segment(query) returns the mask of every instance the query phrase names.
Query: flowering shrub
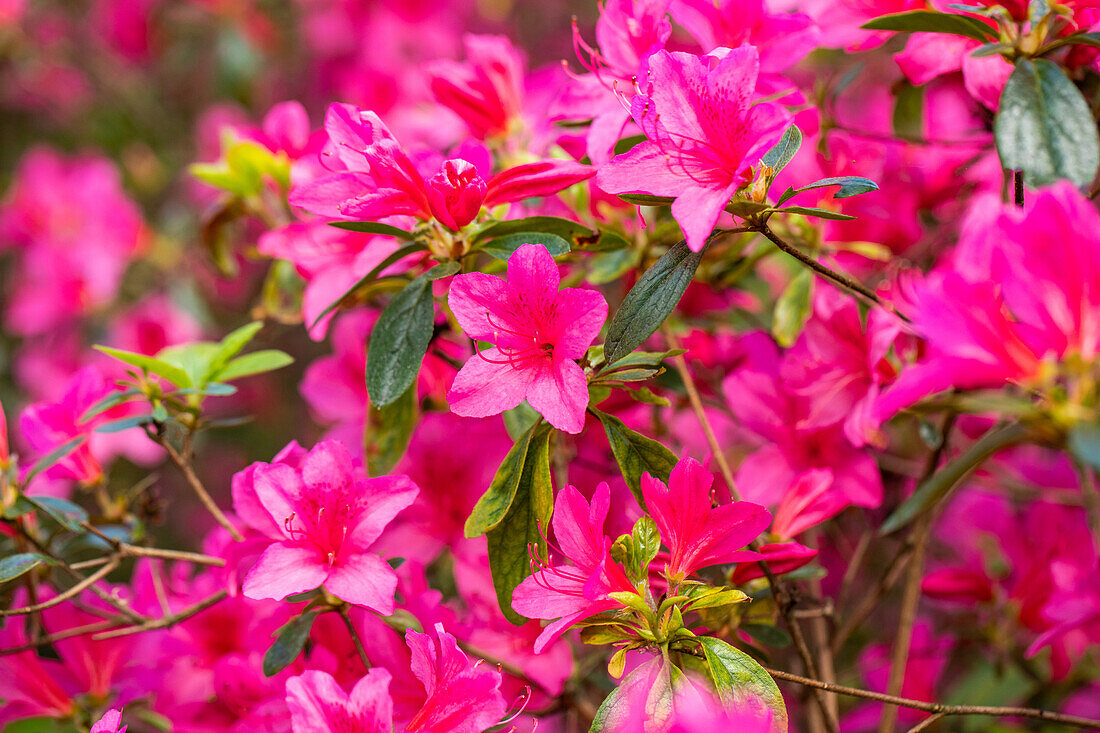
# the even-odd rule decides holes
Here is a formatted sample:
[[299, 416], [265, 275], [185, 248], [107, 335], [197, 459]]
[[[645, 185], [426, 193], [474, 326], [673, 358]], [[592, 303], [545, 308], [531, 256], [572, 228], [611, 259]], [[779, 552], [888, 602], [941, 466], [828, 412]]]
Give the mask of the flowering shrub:
[[524, 731], [805, 733], [1100, 729], [1100, 211], [1100, 13], [1093, 4], [985, 0], [977, 5], [849, 0], [620, 0], [532, 3], [176, 0], [0, 1], [0, 733], [355, 733]]

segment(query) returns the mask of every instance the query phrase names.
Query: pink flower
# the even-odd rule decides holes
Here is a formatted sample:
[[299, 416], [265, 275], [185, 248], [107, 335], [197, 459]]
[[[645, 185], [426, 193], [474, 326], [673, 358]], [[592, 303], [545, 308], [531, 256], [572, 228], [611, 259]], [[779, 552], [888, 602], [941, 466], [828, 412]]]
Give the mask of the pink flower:
[[607, 316], [607, 303], [599, 292], [573, 288], [559, 289], [560, 276], [554, 260], [543, 246], [531, 244], [521, 246], [508, 260], [508, 282], [480, 272], [454, 276], [448, 301], [460, 326], [472, 340], [492, 342], [495, 346], [470, 358], [456, 376], [447, 398], [453, 412], [462, 416], [485, 417], [516, 407], [525, 399], [556, 428], [574, 434], [581, 431], [589, 398], [584, 372], [575, 360], [581, 358], [598, 334]]
[[[411, 630], [406, 631], [406, 642], [411, 653], [411, 671], [424, 687], [426, 699], [410, 720], [398, 726], [397, 730], [458, 733], [478, 733], [497, 724], [504, 717], [505, 705], [499, 690], [501, 679], [500, 672], [479, 662], [471, 664], [469, 659], [457, 646], [456, 640], [437, 623], [434, 638]], [[358, 733], [390, 733], [394, 728], [394, 699], [388, 689], [393, 677], [388, 670], [375, 666], [347, 693], [328, 672], [310, 670], [287, 680], [286, 689], [294, 733], [330, 733], [334, 731], [354, 731]]]
[[524, 62], [519, 53], [506, 37], [468, 34], [463, 37], [467, 58], [465, 63], [448, 60], [435, 61], [427, 65], [432, 91], [438, 101], [453, 111], [467, 123], [472, 135], [481, 140], [506, 135], [521, 113], [523, 100]]
[[[290, 204], [329, 218], [374, 220], [399, 215], [411, 215], [422, 221], [431, 221], [439, 212], [445, 216], [439, 220], [447, 227], [470, 215], [470, 221], [483, 204], [490, 207], [533, 197], [550, 195], [592, 176], [595, 171], [592, 167], [565, 160], [545, 160], [515, 167], [483, 181], [471, 166], [472, 161], [454, 160], [445, 162], [440, 174], [426, 183], [413, 160], [400, 145], [376, 114], [347, 104], [332, 104], [326, 114], [325, 127], [329, 140], [320, 157], [330, 173], [296, 185], [290, 194]], [[448, 190], [454, 194], [455, 203], [447, 204]]]
[[897, 290], [900, 308], [912, 319], [912, 330], [927, 341], [926, 354], [917, 364], [906, 369], [891, 388], [880, 396], [875, 406], [875, 419], [885, 419], [924, 396], [952, 387], [967, 389], [1001, 386], [1008, 383], [1032, 384], [1042, 379], [1045, 364], [1075, 357], [1091, 363], [1100, 351], [1100, 259], [1100, 216], [1093, 205], [1070, 184], [1063, 183], [1040, 190], [1022, 209], [978, 198], [969, 226], [965, 226], [951, 267], [944, 267], [925, 276], [900, 280]]
[[821, 33], [810, 17], [803, 13], [773, 11], [765, 0], [718, 0], [673, 0], [671, 7], [672, 17], [695, 38], [705, 53], [719, 47], [734, 48], [750, 43], [758, 48], [762, 71], [769, 73], [781, 72], [794, 65], [820, 44]]
[[417, 713], [405, 725], [406, 731], [447, 731], [451, 733], [478, 733], [499, 723], [505, 712], [504, 700], [499, 691], [501, 676], [499, 671], [479, 660], [472, 664], [466, 654], [459, 649], [455, 637], [443, 631], [442, 624], [436, 624], [434, 636], [407, 630], [405, 636], [410, 651], [412, 672], [424, 687], [427, 698]]
[[427, 182], [428, 201], [433, 214], [438, 221], [453, 231], [457, 231], [474, 219], [479, 211], [486, 192], [486, 184], [472, 164], [464, 160], [447, 160], [440, 171]]
[[667, 485], [647, 473], [642, 476], [641, 486], [647, 509], [657, 525], [664, 543], [670, 548], [671, 556], [665, 571], [670, 577], [683, 578], [706, 566], [756, 560], [761, 557], [758, 553], [742, 549], [763, 532], [771, 521], [771, 514], [761, 506], [742, 501], [716, 507], [712, 507], [711, 494], [713, 475], [694, 459], [686, 458], [678, 463], [672, 471]]
[[535, 653], [540, 652], [569, 629], [575, 622], [601, 612], [622, 607], [607, 594], [620, 591], [635, 592], [634, 588], [621, 567], [610, 558], [609, 552], [612, 541], [604, 532], [610, 501], [610, 489], [605, 482], [597, 487], [590, 505], [575, 487], [567, 486], [558, 493], [551, 523], [561, 552], [574, 566], [547, 565], [523, 580], [514, 592], [512, 604], [515, 611], [530, 618], [556, 619], [544, 628], [534, 645]]
[[660, 51], [650, 57], [646, 88], [631, 100], [631, 115], [649, 138], [600, 168], [596, 182], [602, 189], [615, 194], [639, 193], [676, 198], [671, 209], [692, 250], [699, 252], [732, 195], [747, 182], [746, 172], [778, 139], [790, 121], [789, 113], [773, 103], [753, 102], [760, 62], [755, 47], [745, 46], [732, 50], [720, 49], [706, 56]]
[[90, 733], [126, 733], [128, 726], [121, 724], [121, 717], [122, 711], [119, 709], [110, 709], [91, 728]]
[[388, 691], [391, 675], [386, 669], [372, 668], [355, 684], [350, 693], [346, 692], [328, 672], [309, 670], [287, 680], [286, 687], [287, 701], [294, 733], [330, 733], [334, 731], [354, 731], [358, 733], [392, 733], [392, 699]]
[[406, 476], [389, 476], [363, 479], [353, 466], [350, 452], [338, 441], [322, 441], [301, 459], [300, 468], [280, 463], [256, 466], [253, 472], [255, 494], [273, 523], [260, 528], [276, 541], [267, 548], [244, 580], [243, 591], [249, 599], [281, 598], [322, 585], [341, 599], [388, 615], [393, 612], [397, 578], [389, 564], [368, 550], [395, 515], [414, 501], [419, 490]]

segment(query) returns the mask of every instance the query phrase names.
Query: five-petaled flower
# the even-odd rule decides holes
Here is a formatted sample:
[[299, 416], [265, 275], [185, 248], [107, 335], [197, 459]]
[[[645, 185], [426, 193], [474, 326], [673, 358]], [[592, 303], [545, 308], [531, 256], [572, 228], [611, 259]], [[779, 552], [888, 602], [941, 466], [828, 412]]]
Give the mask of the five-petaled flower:
[[527, 244], [518, 248], [508, 261], [507, 281], [480, 272], [455, 276], [451, 286], [448, 302], [460, 326], [470, 338], [495, 344], [470, 358], [456, 376], [447, 398], [454, 413], [464, 416], [484, 418], [518, 406], [525, 399], [556, 428], [573, 434], [581, 432], [589, 396], [584, 372], [575, 360], [582, 358], [607, 318], [608, 306], [602, 295], [592, 290], [566, 288], [559, 291], [560, 273], [550, 254], [541, 245]]
[[369, 549], [392, 519], [415, 500], [420, 489], [406, 476], [361, 477], [345, 445], [329, 439], [318, 444], [302, 458], [298, 468], [284, 463], [262, 464], [253, 467], [254, 494], [274, 523], [256, 527], [274, 540], [244, 579], [243, 593], [251, 599], [278, 599], [321, 586], [345, 601], [386, 614], [393, 613], [397, 578], [391, 566]]
[[690, 249], [699, 252], [733, 194], [747, 182], [745, 173], [779, 138], [791, 119], [787, 111], [774, 103], [754, 102], [759, 66], [757, 50], [751, 45], [731, 50], [720, 48], [703, 57], [681, 52], [658, 51], [649, 60], [646, 88], [631, 100], [631, 114], [648, 138], [602, 167], [597, 176], [598, 187], [615, 194], [639, 193], [674, 198], [672, 214], [683, 230]]
[[607, 594], [614, 592], [636, 592], [622, 567], [610, 558], [611, 539], [604, 534], [604, 527], [610, 504], [610, 489], [605, 482], [597, 487], [590, 505], [575, 487], [567, 486], [558, 493], [551, 522], [560, 553], [573, 562], [572, 566], [533, 561], [542, 566], [521, 582], [513, 593], [512, 606], [516, 612], [531, 618], [556, 619], [543, 630], [534, 645], [534, 652], [539, 653], [568, 630], [575, 622], [601, 612], [621, 607], [620, 603]]
[[771, 514], [762, 506], [744, 501], [713, 507], [711, 499], [712, 474], [696, 461], [689, 458], [681, 461], [673, 468], [667, 486], [647, 472], [642, 477], [641, 486], [646, 505], [671, 553], [665, 572], [671, 580], [678, 581], [702, 568], [712, 565], [759, 560], [760, 554], [742, 549], [763, 532], [771, 521]]

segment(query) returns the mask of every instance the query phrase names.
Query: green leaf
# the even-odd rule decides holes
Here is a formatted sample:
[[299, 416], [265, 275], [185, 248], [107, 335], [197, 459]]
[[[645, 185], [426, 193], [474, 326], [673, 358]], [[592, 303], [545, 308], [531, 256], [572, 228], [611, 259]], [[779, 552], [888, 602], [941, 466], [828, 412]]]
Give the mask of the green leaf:
[[536, 423], [513, 446], [503, 460], [488, 489], [477, 502], [466, 522], [464, 529], [466, 537], [471, 539], [482, 535], [501, 523], [507, 514], [523, 477], [524, 469], [535, 434], [546, 428], [541, 423]]
[[1078, 89], [1059, 66], [1045, 59], [1030, 60], [1021, 57], [1004, 87], [994, 122], [995, 141], [1003, 168], [1023, 171], [1025, 183], [1032, 186], [1045, 185], [1066, 178], [1080, 187], [1092, 181], [1100, 164], [1100, 136], [1088, 104]]
[[861, 25], [863, 29], [905, 32], [918, 32], [943, 33], [967, 37], [983, 43], [997, 38], [995, 30], [988, 24], [978, 19], [962, 15], [919, 10], [881, 16]]
[[637, 520], [632, 529], [631, 536], [633, 549], [631, 558], [632, 570], [637, 581], [644, 580], [648, 575], [648, 569], [650, 564], [656, 557], [660, 550], [661, 544], [661, 536], [654, 520], [646, 515]]
[[20, 553], [0, 558], [0, 583], [5, 583], [21, 576], [41, 564], [49, 562], [49, 558], [37, 553]]
[[369, 344], [366, 368], [366, 386], [372, 403], [380, 409], [398, 399], [415, 380], [432, 337], [434, 322], [433, 296], [430, 281], [422, 275], [411, 282], [393, 298], [383, 311], [372, 331]]
[[664, 730], [673, 718], [674, 678], [683, 678], [680, 671], [660, 658], [656, 658], [642, 664], [623, 679], [598, 708], [589, 733], [609, 733], [633, 729], [632, 725], [638, 712], [634, 706], [642, 701], [647, 730]]
[[793, 206], [774, 210], [780, 213], [796, 214], [832, 220], [854, 220], [856, 217], [821, 208], [813, 207]]
[[1065, 38], [1059, 40], [1065, 45], [1087, 45], [1096, 47], [1100, 47], [1100, 33], [1096, 32], [1081, 33], [1073, 34]]
[[263, 321], [255, 321], [236, 329], [227, 335], [219, 342], [217, 350], [210, 360], [208, 368], [200, 382], [200, 385], [212, 380], [219, 371], [234, 357], [238, 355], [263, 327]]
[[191, 379], [184, 370], [160, 359], [141, 354], [112, 348], [96, 344], [93, 348], [123, 362], [139, 368], [144, 372], [159, 375], [178, 387], [188, 387], [193, 386]]
[[878, 530], [880, 535], [889, 534], [907, 525], [914, 519], [945, 498], [972, 470], [1004, 448], [1020, 443], [1026, 439], [1028, 431], [1018, 423], [990, 430], [955, 459], [947, 464], [920, 485], [885, 521]]
[[154, 420], [151, 415], [140, 415], [112, 421], [98, 425], [94, 428], [94, 432], [106, 434], [115, 433], [150, 423]]
[[588, 261], [585, 271], [588, 282], [598, 285], [615, 281], [638, 265], [641, 253], [632, 248], [627, 248], [598, 254]]
[[84, 412], [79, 418], [78, 423], [83, 423], [104, 412], [116, 406], [130, 401], [134, 398], [142, 394], [142, 392], [136, 389], [128, 389], [123, 391], [115, 391], [110, 393], [95, 403]]
[[215, 342], [199, 341], [175, 345], [164, 348], [157, 354], [157, 358], [173, 367], [180, 369], [187, 375], [188, 383], [177, 385], [182, 387], [201, 386], [210, 369], [211, 363], [218, 354], [221, 344]]
[[707, 588], [700, 586], [695, 587], [703, 588], [702, 592], [691, 591], [691, 599], [688, 604], [690, 610], [697, 611], [702, 609], [717, 608], [739, 604], [750, 600], [749, 596], [741, 590], [727, 587]]
[[1082, 462], [1095, 469], [1100, 470], [1100, 424], [1092, 423], [1077, 423], [1068, 431], [1067, 444], [1072, 454]]
[[739, 629], [766, 646], [777, 648], [787, 648], [792, 642], [790, 635], [784, 630], [772, 624], [748, 623], [741, 623]]
[[505, 261], [521, 246], [525, 244], [536, 244], [541, 245], [553, 256], [564, 255], [570, 251], [570, 245], [568, 241], [555, 234], [540, 232], [521, 232], [498, 237], [482, 246], [482, 250], [496, 259]]
[[608, 363], [613, 363], [637, 348], [656, 331], [676, 307], [692, 279], [702, 259], [703, 251], [692, 253], [685, 241], [681, 241], [668, 250], [657, 262], [646, 271], [626, 296], [610, 323], [605, 344], [605, 358]]
[[32, 497], [24, 495], [24, 499], [70, 532], [79, 533], [85, 531], [80, 523], [88, 521], [88, 514], [82, 507], [70, 501], [56, 497], [44, 496]]
[[500, 609], [509, 621], [520, 626], [528, 620], [513, 610], [511, 605], [514, 589], [531, 573], [529, 545], [535, 545], [539, 556], [546, 557], [545, 536], [552, 515], [554, 498], [550, 470], [550, 438], [553, 432], [547, 427], [536, 431], [528, 446], [527, 454], [512, 502], [504, 518], [497, 526], [486, 533], [490, 568]]
[[777, 300], [772, 325], [772, 333], [778, 343], [784, 347], [790, 347], [797, 339], [812, 312], [813, 274], [808, 268], [800, 268]]
[[769, 177], [768, 184], [791, 161], [800, 148], [803, 138], [801, 131], [796, 125], [791, 125], [785, 132], [781, 140], [761, 158], [761, 164], [772, 169], [772, 173]]
[[362, 221], [330, 221], [328, 225], [341, 229], [349, 231], [392, 236], [404, 240], [413, 240], [416, 236], [414, 233], [386, 224], [378, 222]]
[[[220, 371], [214, 375], [219, 380], [229, 381], [279, 369], [293, 363], [294, 359], [283, 351], [272, 349], [267, 349], [249, 353], [232, 360]], [[215, 394], [208, 391], [207, 394]]]
[[389, 267], [408, 256], [428, 249], [424, 243], [414, 242], [401, 247], [384, 259], [370, 271], [349, 288], [338, 298], [327, 306], [316, 318], [310, 326], [311, 329], [316, 325], [343, 302], [364, 286], [376, 279]]
[[3, 729], [3, 733], [81, 733], [81, 729], [73, 722], [59, 720], [47, 717], [32, 717], [14, 721], [6, 725]]
[[314, 609], [292, 619], [279, 630], [275, 641], [264, 655], [262, 666], [263, 672], [267, 678], [273, 676], [287, 667], [296, 659], [301, 652], [309, 636], [313, 623], [321, 611]]
[[519, 233], [541, 232], [555, 235], [569, 242], [577, 242], [583, 239], [595, 238], [596, 233], [585, 225], [563, 218], [548, 216], [534, 216], [518, 219], [495, 222], [478, 232], [475, 238], [476, 243], [491, 238], [496, 238]]
[[87, 435], [79, 435], [57, 447], [39, 459], [32, 467], [21, 483], [25, 486], [29, 486], [34, 478], [40, 473], [49, 468], [67, 456], [78, 448], [86, 439]]
[[698, 641], [706, 656], [712, 680], [720, 697], [729, 704], [741, 704], [753, 698], [760, 700], [773, 712], [773, 733], [784, 733], [788, 727], [788, 715], [782, 695], [771, 676], [751, 656], [715, 637], [701, 636]]
[[642, 474], [648, 472], [655, 478], [667, 483], [671, 471], [677, 461], [675, 454], [662, 444], [627, 428], [623, 421], [618, 418], [598, 410], [591, 410], [603, 425], [613, 453], [628, 486], [641, 506], [645, 506], [640, 483]]
[[619, 194], [619, 198], [629, 203], [644, 206], [662, 206], [671, 204], [675, 199], [672, 197], [663, 197], [646, 194], [636, 193], [629, 193], [625, 194]]
[[454, 260], [436, 265], [423, 274], [429, 281], [435, 281], [461, 272], [461, 264]]
[[369, 475], [374, 476], [386, 475], [394, 467], [404, 454], [408, 446], [419, 415], [419, 401], [415, 379], [399, 398], [384, 408], [371, 406], [367, 429], [365, 433], [365, 451], [368, 461]]
[[506, 411], [502, 415], [507, 432], [513, 441], [517, 440], [540, 420], [540, 415], [525, 401], [513, 409]]
[[845, 176], [841, 177], [832, 177], [821, 179], [798, 189], [798, 192], [836, 185], [841, 188], [833, 194], [833, 198], [844, 198], [879, 190], [879, 186], [873, 181], [864, 177], [852, 176]]

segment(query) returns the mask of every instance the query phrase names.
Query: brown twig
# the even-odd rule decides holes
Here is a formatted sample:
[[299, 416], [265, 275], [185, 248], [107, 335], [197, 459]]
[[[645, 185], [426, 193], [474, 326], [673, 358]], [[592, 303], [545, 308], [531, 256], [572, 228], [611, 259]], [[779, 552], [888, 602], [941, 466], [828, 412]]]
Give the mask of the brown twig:
[[120, 557], [145, 557], [183, 561], [187, 562], [221, 567], [225, 565], [225, 560], [218, 557], [186, 551], [140, 546], [123, 542], [104, 533], [91, 523], [84, 521], [80, 525], [109, 544], [114, 548]]
[[918, 733], [928, 728], [944, 717], [945, 717], [945, 713], [936, 713], [917, 724], [908, 730], [907, 733]]
[[875, 292], [848, 276], [831, 269], [810, 257], [782, 239], [765, 224], [759, 224], [755, 229], [784, 252], [793, 257], [818, 274], [827, 279], [862, 297], [870, 303], [898, 316], [904, 320], [907, 320], [902, 314], [898, 313], [894, 307], [881, 299]]
[[1060, 723], [1076, 727], [1100, 729], [1100, 721], [1033, 708], [962, 705], [949, 705], [940, 703], [928, 702], [829, 683], [769, 668], [764, 669], [774, 678], [847, 696], [873, 700], [894, 705], [947, 716], [958, 715], [978, 715], [996, 717], [1023, 717]]
[[199, 499], [219, 524], [227, 530], [235, 541], [241, 541], [243, 537], [228, 519], [209, 494], [186, 458], [171, 443], [167, 438], [155, 431], [147, 429], [147, 435], [164, 448], [169, 457], [188, 483]]
[[117, 557], [112, 557], [107, 563], [90, 575], [84, 578], [66, 590], [47, 600], [33, 605], [7, 610], [0, 610], [0, 617], [30, 614], [53, 607], [77, 595], [111, 573], [118, 567], [119, 561]]
[[105, 620], [68, 629], [52, 634], [42, 636], [21, 645], [0, 649], [0, 657], [34, 649], [38, 647], [53, 643], [64, 639], [110, 628], [115, 625], [112, 621]]
[[222, 590], [173, 614], [156, 619], [148, 619], [140, 624], [97, 633], [92, 636], [92, 640], [97, 641], [153, 630], [167, 628], [193, 616], [224, 599], [228, 594], [226, 590]]

